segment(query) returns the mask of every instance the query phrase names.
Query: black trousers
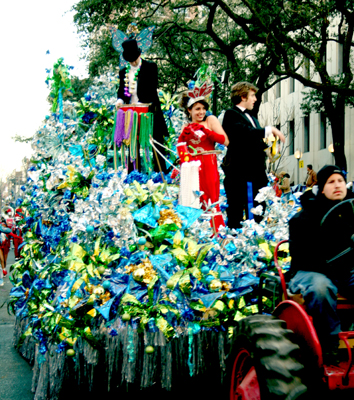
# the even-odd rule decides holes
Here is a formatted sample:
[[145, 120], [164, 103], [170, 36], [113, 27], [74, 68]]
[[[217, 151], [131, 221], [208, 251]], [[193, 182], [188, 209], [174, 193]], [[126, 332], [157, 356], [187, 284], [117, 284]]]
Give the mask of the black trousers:
[[[229, 170], [225, 175], [224, 184], [228, 205], [226, 211], [228, 219], [227, 227], [236, 229], [241, 227], [241, 222], [243, 219], [243, 212], [245, 209], [246, 219], [249, 219], [248, 200], [248, 194], [247, 181], [243, 180], [239, 182], [237, 175], [232, 176]], [[267, 186], [267, 178], [262, 176], [257, 179], [249, 180], [252, 184], [252, 190], [253, 208], [260, 204], [263, 206], [263, 211], [265, 208], [265, 203], [257, 203], [254, 199], [262, 187]], [[258, 216], [254, 215], [253, 217], [257, 223], [262, 220], [262, 216]]]

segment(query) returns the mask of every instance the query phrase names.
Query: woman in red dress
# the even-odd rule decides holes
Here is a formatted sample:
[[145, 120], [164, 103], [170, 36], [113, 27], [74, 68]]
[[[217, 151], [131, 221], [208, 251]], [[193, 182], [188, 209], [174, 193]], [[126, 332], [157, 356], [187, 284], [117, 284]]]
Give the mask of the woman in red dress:
[[0, 223], [0, 261], [1, 265], [0, 274], [0, 286], [3, 286], [4, 282], [3, 281], [3, 277], [7, 275], [6, 266], [7, 258], [10, 248], [10, 239], [8, 235], [11, 233], [11, 229], [7, 227], [5, 220], [1, 220]]
[[[179, 143], [184, 142], [187, 144], [190, 154], [189, 161], [195, 161], [199, 160], [201, 164], [199, 168], [199, 179], [200, 191], [205, 192], [200, 198], [203, 210], [219, 200], [220, 187], [220, 183], [215, 150], [215, 143], [219, 143], [228, 146], [229, 140], [218, 119], [214, 115], [206, 116], [209, 105], [206, 101], [204, 96], [190, 97], [185, 93], [182, 96], [180, 104], [185, 110], [187, 116], [191, 123], [184, 127], [178, 141]], [[217, 214], [214, 218], [215, 229], [218, 230], [219, 225], [225, 225], [220, 210], [219, 205], [216, 205]], [[211, 224], [213, 227], [213, 220]]]

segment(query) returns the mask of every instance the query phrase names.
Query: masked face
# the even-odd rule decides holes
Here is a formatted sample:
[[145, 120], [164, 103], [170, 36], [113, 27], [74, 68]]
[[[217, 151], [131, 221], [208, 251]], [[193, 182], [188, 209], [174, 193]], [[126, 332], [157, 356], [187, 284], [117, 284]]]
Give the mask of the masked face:
[[137, 67], [139, 64], [140, 60], [140, 56], [134, 61], [129, 63], [134, 67]]
[[330, 176], [327, 180], [323, 188], [323, 189], [322, 193], [330, 200], [342, 200], [346, 197], [347, 193], [346, 183], [342, 175], [335, 173]]

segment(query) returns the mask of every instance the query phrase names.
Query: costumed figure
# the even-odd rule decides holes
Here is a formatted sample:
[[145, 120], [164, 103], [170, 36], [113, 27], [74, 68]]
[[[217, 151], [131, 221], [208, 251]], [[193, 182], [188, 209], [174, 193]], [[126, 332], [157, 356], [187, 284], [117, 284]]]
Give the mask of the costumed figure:
[[274, 182], [272, 186], [275, 192], [277, 197], [281, 197], [282, 195], [282, 191], [279, 186], [279, 178], [277, 177], [275, 177]]
[[20, 208], [16, 208], [16, 213], [11, 206], [6, 206], [2, 208], [3, 226], [5, 230], [0, 232], [6, 233], [6, 240], [4, 236], [1, 245], [4, 257], [4, 263], [5, 267], [3, 267], [5, 277], [7, 273], [5, 268], [7, 256], [11, 247], [11, 239], [13, 242], [15, 256], [15, 260], [18, 260], [20, 257], [19, 246], [23, 241], [21, 228], [16, 224], [19, 220], [23, 219], [23, 210]]
[[7, 227], [6, 223], [4, 219], [3, 218], [0, 224], [0, 260], [1, 264], [0, 273], [0, 286], [4, 285], [3, 278], [3, 277], [7, 275], [6, 264], [7, 258], [10, 248], [10, 239], [8, 235], [10, 232], [11, 234], [11, 229]]
[[[217, 118], [214, 115], [206, 116], [209, 105], [205, 97], [212, 92], [213, 85], [209, 85], [205, 82], [199, 86], [198, 82], [194, 85], [194, 89], [183, 94], [179, 105], [185, 110], [186, 115], [190, 122], [187, 126], [184, 127], [180, 136], [179, 136], [177, 148], [180, 156], [181, 166], [180, 204], [184, 205], [199, 208], [199, 200], [204, 210], [208, 209], [210, 205], [219, 202], [220, 184], [215, 146], [216, 142], [227, 146], [229, 142], [228, 138]], [[219, 206], [217, 203], [214, 208], [216, 212], [212, 214], [211, 225], [217, 232], [220, 225], [225, 225]], [[197, 191], [204, 192], [200, 195]]]
[[18, 224], [24, 217], [24, 211], [20, 208], [16, 208], [15, 217], [15, 223], [12, 228], [12, 233], [14, 234], [13, 239], [14, 246], [15, 260], [21, 259], [20, 258], [19, 245], [23, 242], [22, 235], [22, 230], [20, 226]]
[[6, 221], [7, 226], [11, 229], [15, 222], [14, 217], [14, 211], [12, 207], [8, 206], [6, 212], [2, 214]]
[[[158, 71], [156, 63], [144, 60], [140, 55], [152, 46], [152, 35], [155, 27], [152, 26], [145, 29], [138, 35], [132, 30], [129, 37], [121, 31], [117, 29], [111, 29], [113, 46], [116, 51], [120, 53], [120, 65], [121, 69], [119, 74], [120, 82], [116, 107], [118, 109], [124, 104], [150, 104], [149, 110], [153, 115], [153, 139], [162, 145], [164, 141], [164, 136], [168, 136], [168, 131], [161, 107], [157, 91], [158, 83]], [[167, 172], [165, 162], [162, 156], [155, 152], [155, 158], [157, 157], [154, 167], [155, 171], [159, 172], [159, 163], [163, 172]], [[162, 146], [159, 150], [163, 155], [164, 153]], [[131, 163], [129, 167], [130, 172], [133, 168]], [[139, 159], [139, 147], [136, 155]]]

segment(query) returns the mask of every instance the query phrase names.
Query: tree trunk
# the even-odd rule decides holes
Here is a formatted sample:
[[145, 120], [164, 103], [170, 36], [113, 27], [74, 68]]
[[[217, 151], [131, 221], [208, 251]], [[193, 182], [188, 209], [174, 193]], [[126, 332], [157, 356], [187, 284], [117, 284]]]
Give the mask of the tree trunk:
[[345, 114], [344, 107], [340, 109], [336, 108], [335, 115], [332, 115], [329, 119], [332, 129], [332, 134], [334, 150], [334, 156], [336, 165], [340, 167], [343, 170], [347, 172], [347, 165], [345, 153]]
[[328, 118], [332, 129], [332, 133], [334, 152], [335, 164], [347, 173], [347, 165], [345, 153], [345, 100], [343, 95], [338, 95], [334, 105], [332, 94], [324, 94], [324, 103], [326, 114]]

